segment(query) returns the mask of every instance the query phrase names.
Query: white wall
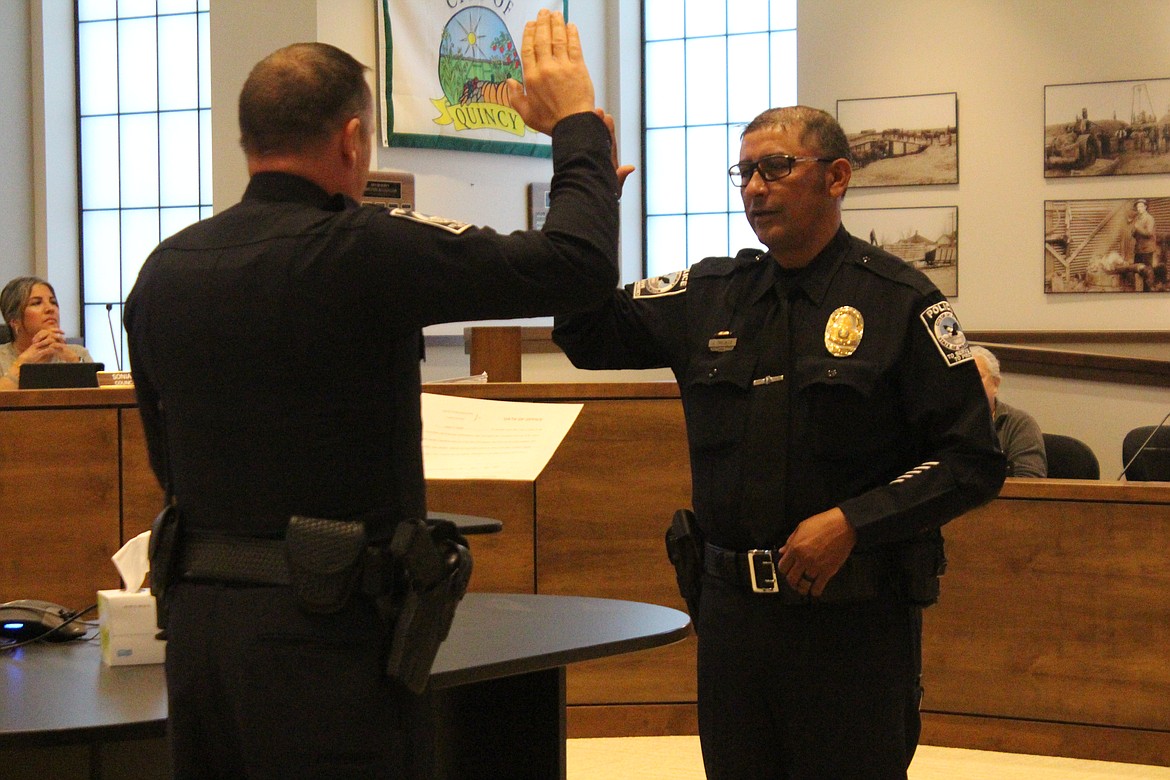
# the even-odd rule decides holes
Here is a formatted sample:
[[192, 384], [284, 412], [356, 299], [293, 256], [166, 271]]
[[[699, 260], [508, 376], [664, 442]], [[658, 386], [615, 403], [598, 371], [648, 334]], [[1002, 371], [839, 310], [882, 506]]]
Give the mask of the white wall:
[[15, 276], [30, 274], [33, 268], [33, 225], [32, 208], [33, 170], [31, 158], [32, 141], [28, 132], [32, 126], [31, 113], [29, 6], [27, 2], [0, 2], [0, 73], [4, 74], [0, 82], [0, 158], [3, 162], [3, 184], [0, 188], [0, 234], [6, 238], [0, 256], [0, 288]]
[[837, 99], [957, 92], [959, 120], [959, 184], [951, 186], [868, 188], [849, 192], [846, 207], [862, 208], [958, 205], [960, 230], [959, 295], [952, 300], [967, 329], [1108, 330], [1167, 329], [1170, 299], [1166, 294], [1043, 294], [1043, 201], [1170, 195], [1170, 176], [1145, 175], [1046, 180], [1043, 176], [1044, 85], [1170, 77], [1170, 3], [1165, 0], [1127, 0], [1124, 4], [1092, 0], [802, 0], [798, 15], [798, 69], [800, 102], [834, 112]]
[[[1043, 294], [1043, 200], [1170, 195], [1170, 176], [1120, 176], [1085, 179], [1043, 179], [1044, 85], [1170, 77], [1170, 4], [1164, 0], [1129, 0], [1122, 5], [1100, 0], [803, 0], [798, 9], [800, 101], [835, 113], [836, 100], [956, 91], [959, 109], [959, 184], [952, 186], [869, 188], [849, 192], [846, 205], [858, 208], [958, 205], [960, 234], [959, 295], [952, 300], [965, 328], [975, 330], [1166, 330], [1170, 322], [1170, 298], [1165, 294]], [[1005, 401], [1033, 413], [1044, 431], [1075, 436], [1090, 444], [1102, 465], [1102, 478], [1111, 479], [1119, 473], [1121, 439], [1131, 427], [1157, 423], [1170, 407], [1170, 390], [1006, 374], [1002, 390]]]

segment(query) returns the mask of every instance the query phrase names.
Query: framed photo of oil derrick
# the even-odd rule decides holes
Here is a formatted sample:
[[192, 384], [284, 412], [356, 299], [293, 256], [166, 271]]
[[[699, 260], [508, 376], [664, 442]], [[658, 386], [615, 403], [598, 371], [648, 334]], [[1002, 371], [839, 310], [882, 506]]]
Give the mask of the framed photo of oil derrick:
[[1044, 284], [1046, 293], [1101, 293], [1170, 292], [1170, 281], [1167, 277], [1167, 260], [1170, 255], [1170, 197], [1135, 197], [1116, 199], [1077, 200], [1049, 200], [1044, 203]]
[[450, 149], [540, 157], [551, 157], [551, 139], [527, 126], [511, 104], [507, 84], [509, 78], [524, 82], [520, 51], [525, 23], [544, 9], [568, 14], [568, 0], [508, 0], [504, 2], [420, 2], [416, 0], [378, 0], [378, 43], [379, 107], [382, 120], [382, 141], [385, 146]]
[[958, 266], [959, 252], [958, 229], [958, 208], [954, 206], [934, 206], [929, 207], [853, 209], [842, 209], [843, 224], [850, 233], [901, 258], [908, 264], [920, 270], [930, 278], [944, 295], [951, 297], [958, 296]]
[[1044, 139], [1044, 176], [1048, 178], [1170, 173], [1170, 78], [1052, 85], [1044, 87], [1045, 134]]
[[854, 162], [851, 187], [865, 187], [946, 184], [958, 184], [958, 147], [957, 92], [904, 96], [837, 100], [837, 118], [848, 138]]

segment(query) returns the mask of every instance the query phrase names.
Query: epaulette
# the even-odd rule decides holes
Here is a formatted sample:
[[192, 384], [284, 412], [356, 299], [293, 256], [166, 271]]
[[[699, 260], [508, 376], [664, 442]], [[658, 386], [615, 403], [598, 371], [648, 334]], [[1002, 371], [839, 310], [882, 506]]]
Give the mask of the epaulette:
[[725, 276], [739, 270], [756, 264], [762, 261], [767, 253], [761, 249], [742, 249], [733, 257], [707, 257], [691, 266], [691, 275], [707, 277]]
[[934, 283], [924, 274], [900, 258], [876, 247], [870, 247], [857, 253], [851, 252], [848, 259], [854, 264], [888, 280], [911, 287], [920, 294], [929, 294], [936, 289]]
[[448, 218], [424, 214], [419, 212], [399, 207], [389, 210], [390, 216], [409, 220], [417, 223], [436, 228], [458, 235], [469, 229], [472, 225]]
[[634, 298], [645, 298], [680, 294], [686, 291], [690, 278], [724, 276], [760, 261], [765, 256], [763, 250], [753, 249], [746, 249], [741, 251], [734, 257], [707, 257], [687, 269], [641, 280], [632, 284], [632, 293]]

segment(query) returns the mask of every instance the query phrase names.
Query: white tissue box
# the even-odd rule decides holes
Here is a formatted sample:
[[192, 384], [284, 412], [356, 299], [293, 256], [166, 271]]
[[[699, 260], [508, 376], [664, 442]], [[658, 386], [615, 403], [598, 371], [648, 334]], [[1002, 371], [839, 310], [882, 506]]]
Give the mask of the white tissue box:
[[146, 589], [132, 592], [115, 589], [98, 591], [98, 613], [100, 624], [100, 638], [103, 662], [108, 666], [162, 663], [165, 658], [166, 642], [155, 638], [158, 632], [155, 597]]

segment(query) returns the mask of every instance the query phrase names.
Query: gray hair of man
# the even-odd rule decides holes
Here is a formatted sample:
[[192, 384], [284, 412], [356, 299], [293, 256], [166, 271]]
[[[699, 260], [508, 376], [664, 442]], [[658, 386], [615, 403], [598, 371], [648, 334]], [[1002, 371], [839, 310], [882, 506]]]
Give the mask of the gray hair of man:
[[[44, 284], [55, 296], [55, 291], [50, 283], [40, 277], [30, 276], [13, 278], [0, 292], [0, 314], [3, 318], [3, 322], [10, 326], [22, 319], [34, 286], [38, 284]], [[15, 336], [15, 329], [13, 329], [13, 336]]]
[[822, 110], [802, 105], [766, 109], [748, 124], [741, 135], [741, 139], [750, 133], [761, 130], [795, 127], [800, 128], [800, 142], [810, 148], [818, 156], [852, 161], [848, 139], [843, 129], [832, 115]]
[[969, 348], [973, 357], [978, 358], [982, 358], [986, 366], [988, 373], [998, 381], [1001, 376], [1000, 364], [997, 358], [991, 351], [984, 347], [977, 345], [971, 345]]

